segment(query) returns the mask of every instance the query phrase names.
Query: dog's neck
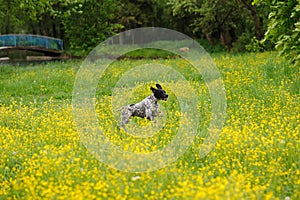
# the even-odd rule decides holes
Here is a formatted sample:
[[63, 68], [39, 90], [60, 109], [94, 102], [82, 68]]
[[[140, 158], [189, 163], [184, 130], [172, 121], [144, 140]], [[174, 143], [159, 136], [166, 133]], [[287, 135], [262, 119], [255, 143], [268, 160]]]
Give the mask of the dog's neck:
[[149, 96], [148, 99], [156, 104], [158, 104], [156, 103], [160, 100], [158, 99], [153, 95], [155, 94], [153, 94]]

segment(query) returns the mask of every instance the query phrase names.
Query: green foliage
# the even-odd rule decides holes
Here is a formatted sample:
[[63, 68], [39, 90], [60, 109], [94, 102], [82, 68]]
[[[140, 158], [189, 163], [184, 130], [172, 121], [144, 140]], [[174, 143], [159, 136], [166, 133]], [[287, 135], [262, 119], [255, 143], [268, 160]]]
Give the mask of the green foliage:
[[215, 45], [216, 40], [220, 42], [229, 51], [233, 50], [236, 51], [245, 51], [245, 45], [249, 44], [253, 36], [260, 38], [264, 27], [262, 23], [264, 15], [260, 15], [260, 10], [255, 5], [251, 5], [251, 2], [247, 0], [236, 0], [232, 1], [222, 0], [169, 0], [168, 2], [171, 6], [173, 11], [173, 15], [184, 17], [192, 17], [192, 21], [188, 25], [192, 27], [194, 34], [198, 35], [202, 38], [206, 38], [210, 43], [210, 45]]
[[21, 28], [24, 23], [25, 23], [23, 19], [21, 18], [23, 17], [18, 6], [20, 2], [18, 1], [20, 0], [0, 0], [0, 34], [8, 34], [15, 30], [17, 30], [20, 32], [24, 31]]
[[197, 39], [196, 41], [209, 53], [219, 53], [224, 52], [226, 51], [226, 47], [225, 47], [217, 40], [214, 41], [214, 45], [210, 45], [212, 44], [207, 40], [203, 39]]
[[254, 36], [251, 40], [251, 42], [246, 45], [245, 46], [246, 50], [250, 52], [259, 52], [263, 51], [263, 46], [261, 42], [262, 41], [257, 40]]
[[109, 36], [116, 32], [113, 31], [118, 30], [119, 25], [113, 22], [114, 14], [117, 8], [117, 2], [113, 0], [104, 0], [100, 1], [96, 0], [76, 0], [72, 1], [66, 0], [42, 0], [38, 1], [34, 0], [12, 0], [0, 0], [0, 33], [10, 34], [11, 33], [24, 33], [37, 34], [56, 37], [63, 39], [67, 48], [69, 53], [77, 55], [85, 55], [93, 48]]
[[265, 3], [269, 5], [271, 10], [269, 16], [269, 20], [268, 29], [265, 35], [265, 41], [269, 40], [275, 43], [276, 45], [275, 47], [279, 50], [281, 54], [287, 57], [294, 63], [299, 66], [300, 62], [300, 0], [283, 0], [265, 1], [261, 1], [257, 0], [253, 2], [257, 4], [260, 3]]
[[[237, 52], [246, 51], [255, 52], [272, 48], [271, 42], [275, 43], [277, 49], [294, 63], [299, 65], [300, 55], [300, 0], [253, 0], [235, 0], [231, 1], [225, 0], [151, 0], [122, 0], [118, 1], [110, 0], [7, 0], [0, 0], [0, 34], [22, 33], [37, 34], [60, 38], [64, 40], [66, 52], [73, 55], [84, 56], [99, 43], [118, 32], [134, 28], [149, 26], [163, 27], [177, 30], [198, 39], [204, 44], [208, 44], [205, 48], [212, 52], [225, 48], [229, 51]], [[264, 43], [260, 43], [266, 31]], [[220, 44], [224, 47], [219, 48]]]
[[115, 24], [111, 24], [110, 21], [112, 20], [113, 14], [116, 8], [116, 3], [112, 0], [101, 1], [92, 0], [85, 1], [69, 4], [69, 12], [63, 16], [63, 24], [65, 28], [65, 34], [68, 39], [68, 44], [71, 50], [71, 53], [76, 55], [86, 55], [95, 47], [101, 42], [106, 39], [109, 35], [113, 33], [113, 29], [115, 28]]
[[155, 2], [146, 0], [140, 0], [136, 1], [130, 0], [123, 0], [119, 2], [116, 14], [116, 19], [119, 23], [123, 25], [125, 29], [130, 29], [139, 27], [144, 26], [151, 26], [153, 22], [157, 17], [157, 9], [155, 9]]
[[[252, 35], [254, 34], [248, 31], [243, 33], [238, 37], [237, 42], [236, 40], [233, 44], [233, 48], [232, 51], [235, 52], [241, 52], [250, 51], [247, 48], [247, 46], [251, 45], [252, 47], [252, 40], [258, 40]], [[256, 51], [251, 51], [254, 52], [258, 52]], [[252, 38], [254, 39], [251, 39]]]

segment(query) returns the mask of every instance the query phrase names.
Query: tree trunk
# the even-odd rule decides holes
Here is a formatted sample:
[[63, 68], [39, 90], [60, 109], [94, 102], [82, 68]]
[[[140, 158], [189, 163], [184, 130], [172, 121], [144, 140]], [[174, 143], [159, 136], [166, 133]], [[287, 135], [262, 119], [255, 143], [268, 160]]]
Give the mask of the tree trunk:
[[230, 38], [229, 32], [226, 30], [225, 31], [221, 31], [220, 36], [220, 40], [223, 45], [227, 47], [228, 52], [230, 52], [232, 48], [232, 42]]
[[220, 40], [222, 44], [223, 45], [227, 47], [228, 52], [230, 52], [232, 48], [232, 39], [230, 35], [229, 31], [227, 27], [225, 27], [225, 29], [223, 24], [221, 25], [219, 25], [220, 39]]
[[205, 34], [206, 38], [210, 44], [211, 45], [215, 45], [215, 43], [212, 38], [211, 34], [207, 33]]
[[64, 36], [65, 36], [64, 33], [64, 26], [62, 22], [60, 22], [59, 25], [59, 27], [60, 39], [64, 40], [65, 39]]
[[5, 34], [10, 34], [11, 32], [11, 25], [10, 21], [12, 20], [10, 20], [12, 16], [10, 13], [11, 3], [11, 1], [9, 0], [7, 0], [7, 9], [5, 19]]
[[256, 39], [259, 40], [263, 39], [264, 35], [263, 31], [262, 30], [262, 26], [259, 15], [258, 16], [258, 12], [257, 9], [255, 5], [252, 5], [252, 1], [248, 2], [246, 1], [248, 0], [240, 0], [245, 6], [249, 11], [250, 9], [251, 14], [253, 18], [255, 29]]
[[256, 7], [257, 6], [252, 6], [251, 13], [253, 17], [255, 28], [256, 36], [257, 40], [259, 40], [263, 39], [264, 33], [263, 35], [262, 26], [260, 20], [260, 16], [259, 18], [258, 13]]
[[53, 37], [56, 38], [57, 38], [57, 31], [55, 22], [53, 19], [52, 25]]

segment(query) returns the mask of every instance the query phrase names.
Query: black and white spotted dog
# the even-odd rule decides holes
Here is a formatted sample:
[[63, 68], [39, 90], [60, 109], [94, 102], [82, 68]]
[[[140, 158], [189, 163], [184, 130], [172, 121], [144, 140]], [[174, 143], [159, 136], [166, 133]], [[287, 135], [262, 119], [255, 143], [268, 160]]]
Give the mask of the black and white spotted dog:
[[140, 102], [122, 107], [121, 116], [121, 123], [120, 125], [125, 129], [125, 125], [129, 122], [129, 118], [137, 116], [138, 117], [145, 118], [145, 117], [150, 120], [155, 120], [155, 118], [158, 114], [158, 101], [161, 100], [165, 100], [165, 102], [168, 98], [168, 94], [162, 89], [161, 85], [157, 84], [156, 85], [157, 89], [150, 87], [151, 91], [154, 93]]

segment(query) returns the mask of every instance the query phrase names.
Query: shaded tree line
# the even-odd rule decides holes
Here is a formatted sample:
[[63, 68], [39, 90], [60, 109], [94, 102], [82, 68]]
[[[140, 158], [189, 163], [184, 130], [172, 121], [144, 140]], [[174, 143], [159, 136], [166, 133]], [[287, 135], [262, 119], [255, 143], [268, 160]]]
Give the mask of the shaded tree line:
[[293, 51], [294, 61], [299, 57], [299, 29], [300, 9], [298, 0], [234, 0], [230, 1], [225, 0], [117, 0], [6, 0], [0, 0], [0, 34], [21, 33], [37, 34], [56, 37], [63, 39], [67, 50], [72, 54], [84, 55], [106, 38], [122, 31], [134, 28], [150, 26], [170, 28], [184, 33], [196, 39], [205, 40], [212, 46], [221, 45], [228, 51], [259, 51], [273, 47], [273, 43], [277, 47], [283, 49], [283, 54], [289, 55], [289, 51]]

